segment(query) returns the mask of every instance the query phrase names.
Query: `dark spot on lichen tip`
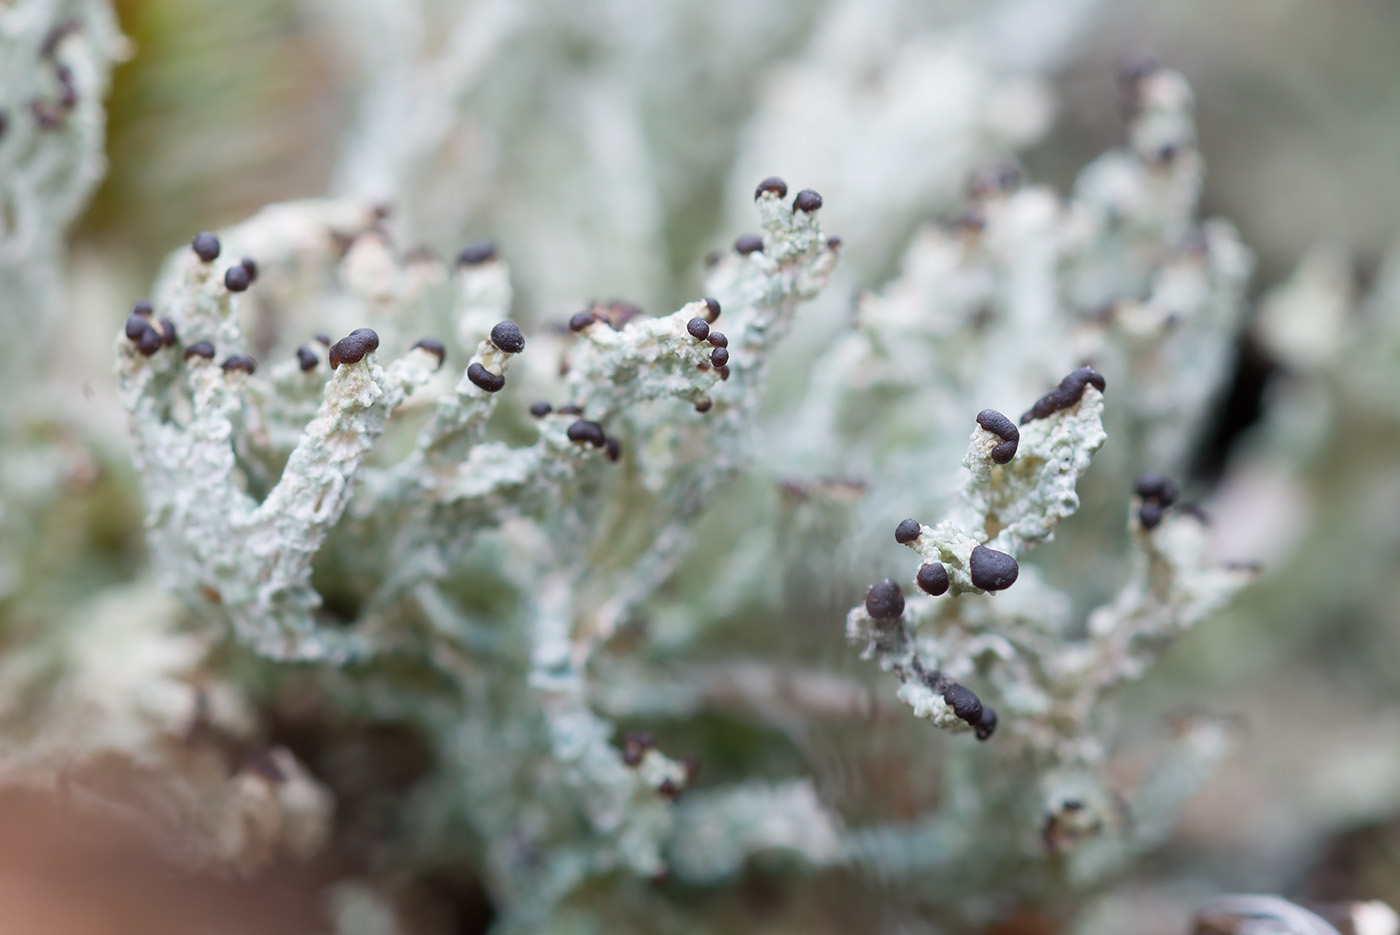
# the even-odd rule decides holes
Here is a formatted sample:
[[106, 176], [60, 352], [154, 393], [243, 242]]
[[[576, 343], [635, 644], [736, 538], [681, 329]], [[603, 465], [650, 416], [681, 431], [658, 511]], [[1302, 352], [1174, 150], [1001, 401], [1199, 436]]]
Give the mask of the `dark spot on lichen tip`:
[[1155, 500], [1149, 500], [1142, 503], [1138, 512], [1139, 522], [1144, 529], [1150, 530], [1155, 528], [1160, 522], [1163, 517], [1163, 506]]
[[739, 254], [745, 256], [757, 252], [762, 252], [764, 244], [762, 238], [756, 235], [742, 235], [734, 241], [734, 250]]
[[710, 331], [708, 322], [704, 319], [697, 316], [690, 319], [687, 323], [686, 327], [687, 331], [690, 335], [698, 340], [705, 340], [709, 334]]
[[566, 435], [569, 440], [578, 443], [586, 443], [598, 447], [603, 447], [606, 443], [606, 437], [601, 425], [595, 422], [580, 419], [572, 423], [566, 431]]
[[669, 800], [673, 800], [679, 796], [680, 790], [670, 778], [663, 780], [657, 788], [657, 793], [664, 798]]
[[139, 300], [133, 305], [132, 314], [135, 315], [150, 318], [153, 314], [153, 307], [151, 302], [147, 300]]
[[726, 366], [729, 360], [729, 353], [727, 349], [720, 347], [713, 350], [710, 355], [711, 362], [717, 367], [722, 367]]
[[355, 330], [331, 346], [328, 355], [331, 368], [336, 369], [343, 363], [354, 363], [363, 359], [365, 355], [377, 349], [379, 345], [379, 337], [372, 329], [362, 328]]
[[630, 767], [635, 767], [640, 763], [645, 751], [636, 745], [625, 745], [622, 751], [622, 757], [624, 764]]
[[1161, 506], [1166, 507], [1174, 504], [1179, 496], [1179, 489], [1167, 476], [1154, 472], [1148, 472], [1141, 475], [1135, 483], [1134, 492], [1143, 499], [1157, 501]]
[[160, 350], [164, 345], [161, 334], [153, 327], [148, 322], [136, 341], [137, 350], [144, 356], [150, 357]]
[[168, 347], [174, 346], [177, 343], [178, 337], [174, 322], [169, 318], [160, 318], [161, 328], [161, 337], [163, 346]]
[[723, 381], [727, 381], [730, 376], [730, 369], [726, 366], [717, 366], [716, 371], [720, 376]]
[[229, 267], [224, 276], [224, 283], [229, 292], [243, 292], [251, 285], [251, 279], [247, 270], [241, 265]]
[[1017, 451], [1018, 442], [1012, 441], [1006, 441], [994, 446], [990, 453], [990, 457], [993, 462], [997, 464], [1007, 464], [1013, 459]]
[[713, 347], [727, 348], [728, 344], [727, 337], [722, 333], [713, 330], [708, 336], [707, 340]]
[[921, 565], [916, 577], [916, 582], [922, 591], [933, 596], [940, 596], [948, 591], [950, 582], [945, 566], [938, 562]]
[[1062, 379], [1056, 388], [1039, 399], [1032, 408], [1021, 416], [1020, 423], [1025, 424], [1035, 419], [1045, 418], [1054, 413], [1071, 407], [1079, 402], [1087, 386], [1093, 386], [1102, 393], [1106, 387], [1106, 382], [1103, 376], [1091, 367], [1085, 366], [1072, 372]]
[[694, 405], [695, 410], [700, 413], [707, 413], [713, 406], [713, 400], [707, 396], [697, 401]]
[[977, 424], [985, 430], [994, 434], [1006, 442], [1018, 443], [1020, 434], [1019, 430], [1015, 424], [1003, 414], [995, 410], [989, 409], [983, 409], [976, 417]]
[[970, 575], [974, 586], [987, 591], [1003, 590], [1011, 586], [1016, 580], [1019, 574], [1019, 567], [1016, 561], [1011, 555], [979, 545], [974, 548], [971, 554], [969, 565]]
[[492, 344], [502, 351], [513, 354], [520, 353], [525, 348], [525, 339], [518, 326], [513, 321], [505, 320], [495, 324], [490, 333], [490, 339]]
[[788, 189], [787, 185], [784, 180], [775, 176], [766, 178], [760, 182], [756, 188], [754, 196], [756, 200], [765, 193], [770, 192], [774, 194], [780, 199], [786, 196]]
[[458, 253], [457, 260], [459, 266], [472, 266], [482, 264], [497, 258], [498, 253], [496, 244], [492, 241], [485, 241], [464, 246]]
[[329, 334], [322, 332], [314, 334], [313, 336], [316, 341], [328, 347], [331, 345], [332, 341]]
[[980, 719], [974, 726], [976, 738], [980, 741], [986, 741], [992, 736], [996, 729], [998, 721], [995, 709], [985, 703], [982, 707], [982, 713]]
[[259, 273], [257, 264], [253, 259], [246, 257], [240, 260], [240, 266], [248, 273], [249, 283], [256, 282]]
[[194, 357], [199, 357], [208, 360], [212, 360], [215, 355], [215, 349], [213, 344], [208, 341], [199, 341], [187, 347], [184, 353], [184, 359], [188, 360]]
[[537, 401], [530, 406], [528, 411], [532, 417], [541, 418], [551, 413], [552, 409], [551, 404], [545, 401]]
[[980, 721], [983, 715], [983, 706], [976, 694], [964, 686], [954, 683], [944, 690], [943, 697], [958, 718], [975, 727]]
[[308, 372], [316, 368], [319, 362], [317, 355], [306, 345], [302, 345], [297, 348], [295, 353], [300, 369], [304, 372]]
[[904, 613], [905, 601], [902, 591], [897, 582], [887, 578], [870, 587], [866, 594], [865, 603], [866, 612], [873, 618], [884, 620], [898, 619]]
[[707, 312], [707, 319], [709, 323], [713, 324], [721, 314], [721, 307], [719, 302], [715, 299], [711, 297], [705, 297], [703, 300], [706, 306]]
[[581, 332], [592, 324], [597, 320], [591, 312], [586, 311], [582, 311], [573, 315], [570, 319], [568, 325], [571, 332]]
[[207, 263], [214, 261], [220, 255], [221, 247], [218, 237], [213, 232], [205, 231], [196, 235], [191, 244], [192, 249], [199, 259]]
[[907, 544], [916, 540], [921, 536], [921, 525], [918, 520], [911, 518], [907, 518], [899, 523], [895, 531], [895, 541], [901, 544]]
[[240, 372], [251, 375], [255, 372], [256, 364], [252, 358], [244, 355], [236, 355], [228, 358], [220, 365], [225, 373]]
[[793, 207], [795, 211], [798, 210], [808, 213], [814, 212], [822, 207], [822, 198], [816, 191], [809, 189], [805, 189], [798, 193], [794, 201]]
[[581, 415], [583, 411], [581, 406], [574, 404], [566, 404], [559, 407], [557, 411], [560, 415]]
[[416, 342], [411, 349], [421, 349], [435, 356], [437, 360], [437, 367], [440, 368], [445, 360], [446, 351], [444, 346], [440, 341], [430, 338], [423, 338]]
[[605, 442], [604, 447], [605, 454], [609, 461], [614, 462], [620, 460], [621, 450], [621, 446], [619, 441], [613, 437], [608, 437]]
[[843, 244], [842, 238], [838, 236], [830, 236], [827, 241], [827, 246], [829, 250], [835, 251], [841, 248]]
[[139, 342], [143, 334], [148, 330], [152, 330], [152, 326], [148, 318], [137, 314], [132, 314], [126, 321], [124, 331], [126, 338], [133, 342]]
[[495, 374], [491, 372], [478, 362], [472, 362], [467, 370], [467, 377], [476, 386], [489, 393], [495, 393], [504, 387], [506, 381], [504, 375]]

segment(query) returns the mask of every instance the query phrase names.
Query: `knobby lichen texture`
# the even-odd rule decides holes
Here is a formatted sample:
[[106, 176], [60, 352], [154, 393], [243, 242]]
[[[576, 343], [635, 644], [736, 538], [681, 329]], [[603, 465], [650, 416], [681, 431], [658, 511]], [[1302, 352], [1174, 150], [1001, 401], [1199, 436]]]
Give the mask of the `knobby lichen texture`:
[[[1058, 194], [1000, 155], [1043, 134], [1049, 108], [1039, 79], [1093, 5], [1021, 1], [931, 22], [893, 0], [880, 19], [854, 0], [741, 28], [695, 4], [668, 4], [625, 40], [613, 12], [574, 22], [547, 3], [304, 3], [335, 39], [359, 96], [324, 197], [274, 203], [176, 247], [126, 313], [102, 308], [117, 379], [79, 395], [119, 401], [125, 447], [112, 442], [115, 407], [84, 416], [72, 395], [26, 406], [23, 388], [61, 380], [68, 277], [67, 232], [103, 173], [103, 98], [112, 64], [133, 51], [97, 0], [20, 0], [0, 5], [0, 309], [10, 336], [0, 347], [0, 795], [33, 794], [201, 879], [261, 880], [304, 867], [316, 932], [416, 935], [452, 931], [1063, 931], [1164, 842], [1242, 734], [1206, 691], [1146, 740], [1122, 697], [1184, 633], [1228, 605], [1260, 569], [1221, 557], [1220, 528], [1192, 494], [1194, 460], [1217, 421], [1246, 334], [1289, 371], [1234, 477], [1269, 479], [1285, 463], [1300, 498], [1339, 499], [1337, 454], [1394, 428], [1396, 275], [1387, 264], [1357, 328], [1337, 259], [1322, 250], [1247, 317], [1252, 255], [1228, 221], [1198, 217], [1204, 169], [1185, 77], [1151, 60], [1125, 59], [1116, 87], [1127, 135]], [[67, 501], [123, 477], [140, 493], [145, 570], [134, 580], [36, 590]], [[696, 98], [674, 41], [691, 30], [729, 44], [732, 67]], [[1200, 919], [1292, 918], [1297, 907], [1272, 897], [1229, 897]], [[1282, 539], [1271, 555], [1344, 578], [1353, 559]], [[1382, 556], [1394, 533], [1341, 512], [1330, 520]], [[541, 140], [574, 126], [587, 159], [556, 160]], [[568, 95], [525, 106], [535, 75], [567, 76]], [[463, 215], [479, 238], [449, 256], [408, 244], [460, 236]], [[1388, 480], [1352, 466], [1349, 482], [1385, 498]], [[709, 122], [710, 136], [672, 126], [676, 106]], [[826, 111], [847, 117], [836, 138], [811, 122]], [[760, 83], [743, 115], [723, 102]]]

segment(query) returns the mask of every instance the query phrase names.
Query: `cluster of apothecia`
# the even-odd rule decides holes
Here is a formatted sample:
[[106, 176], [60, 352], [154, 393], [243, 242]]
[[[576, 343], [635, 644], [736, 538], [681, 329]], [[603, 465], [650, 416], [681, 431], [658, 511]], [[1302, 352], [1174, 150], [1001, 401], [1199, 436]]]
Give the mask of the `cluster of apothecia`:
[[[709, 359], [698, 364], [699, 369], [706, 370], [712, 367], [722, 380], [726, 380], [730, 377], [728, 339], [724, 334], [710, 327], [718, 319], [721, 313], [720, 303], [712, 297], [707, 297], [703, 300], [706, 307], [706, 315], [693, 317], [687, 322], [686, 329], [688, 334], [698, 342], [704, 342], [710, 346]], [[709, 411], [713, 404], [709, 397], [702, 397], [695, 405], [696, 410], [702, 413]]]
[[[606, 457], [611, 461], [617, 462], [621, 456], [621, 443], [617, 438], [608, 436], [602, 426], [597, 422], [579, 418], [570, 424], [566, 431], [566, 437], [577, 444], [584, 444], [603, 449]], [[583, 408], [575, 404], [565, 404], [556, 409], [546, 401], [537, 401], [529, 407], [530, 414], [536, 418], [543, 418], [551, 414], [571, 416], [582, 416]]]
[[1138, 510], [1138, 518], [1142, 528], [1150, 530], [1156, 527], [1163, 517], [1165, 510], [1176, 502], [1179, 496], [1179, 490], [1176, 484], [1161, 473], [1149, 472], [1141, 475], [1137, 480], [1135, 486], [1135, 493], [1142, 501]]
[[[519, 327], [513, 321], [505, 320], [496, 324], [490, 332], [489, 339], [493, 346], [504, 353], [513, 355], [522, 352], [525, 346], [525, 339]], [[473, 362], [468, 366], [467, 377], [474, 385], [488, 393], [496, 393], [504, 387], [506, 382], [504, 374], [493, 373], [479, 362]]]
[[[973, 691], [937, 672], [924, 672], [915, 661], [915, 667], [930, 689], [939, 694], [959, 718], [972, 727], [979, 740], [988, 740], [996, 729], [997, 715], [991, 706], [983, 704]], [[905, 599], [899, 584], [892, 579], [884, 579], [868, 589], [864, 603], [866, 611], [872, 619], [879, 621], [894, 621], [902, 618], [905, 608]], [[907, 520], [899, 526], [903, 530], [913, 520]]]

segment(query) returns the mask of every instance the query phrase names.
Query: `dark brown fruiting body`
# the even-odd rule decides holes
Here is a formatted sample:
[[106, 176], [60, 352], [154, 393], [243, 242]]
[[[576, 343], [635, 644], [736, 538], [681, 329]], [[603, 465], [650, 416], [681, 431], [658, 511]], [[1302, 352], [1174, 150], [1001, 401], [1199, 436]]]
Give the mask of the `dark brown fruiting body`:
[[715, 331], [711, 331], [707, 338], [708, 342], [714, 347], [727, 348], [728, 344], [727, 337], [722, 333]]
[[867, 592], [865, 599], [865, 608], [872, 618], [883, 620], [893, 620], [902, 616], [905, 606], [905, 600], [899, 585], [892, 579], [887, 578], [872, 586]]
[[523, 351], [525, 344], [525, 339], [518, 326], [513, 321], [505, 320], [495, 324], [490, 333], [490, 340], [493, 345], [502, 351], [513, 354]]
[[922, 591], [933, 596], [940, 596], [948, 591], [950, 584], [949, 578], [945, 566], [939, 562], [933, 562], [921, 566], [916, 576], [916, 582]]
[[361, 328], [353, 331], [348, 335], [331, 345], [328, 355], [330, 365], [333, 370], [338, 368], [343, 363], [356, 363], [379, 347], [379, 337], [373, 329]]
[[329, 347], [331, 345], [332, 341], [328, 333], [320, 332], [313, 335], [314, 339], [325, 346]]
[[256, 363], [252, 358], [244, 355], [236, 355], [228, 358], [220, 365], [225, 373], [238, 372], [242, 372], [250, 375], [254, 373], [256, 369]]
[[245, 257], [240, 260], [240, 265], [247, 273], [250, 284], [256, 281], [259, 273], [257, 264], [253, 259]]
[[976, 738], [980, 741], [987, 741], [993, 734], [997, 726], [998, 718], [995, 709], [990, 706], [984, 704], [981, 717], [974, 727]]
[[721, 314], [721, 307], [719, 302], [715, 299], [711, 297], [705, 297], [704, 300], [707, 310], [707, 319], [710, 324], [713, 324]]
[[478, 362], [472, 362], [468, 368], [467, 373], [468, 379], [479, 388], [489, 393], [496, 393], [505, 386], [506, 381], [504, 375], [495, 374], [491, 372]]
[[148, 323], [136, 341], [137, 350], [144, 356], [150, 357], [160, 350], [164, 346], [161, 334]]
[[1002, 442], [992, 449], [990, 457], [993, 462], [999, 464], [1006, 464], [1015, 456], [1018, 447], [1020, 434], [1016, 425], [1003, 414], [995, 410], [984, 409], [977, 415], [976, 420], [979, 426], [1002, 439]]
[[162, 345], [166, 347], [174, 346], [178, 340], [178, 336], [174, 322], [169, 318], [163, 318], [160, 320], [161, 326], [161, 333]]
[[975, 587], [988, 591], [1004, 590], [1015, 582], [1019, 574], [1019, 567], [1015, 559], [1008, 554], [979, 545], [975, 547], [971, 554], [969, 565], [970, 576]]
[[954, 683], [943, 692], [943, 697], [958, 718], [975, 727], [980, 721], [983, 715], [983, 705], [976, 694], [964, 686]]
[[1086, 387], [1092, 385], [1103, 393], [1106, 385], [1104, 377], [1091, 367], [1084, 366], [1068, 374], [1055, 389], [1040, 398], [1033, 407], [1021, 416], [1020, 423], [1025, 424], [1035, 419], [1045, 418], [1054, 413], [1071, 407], [1079, 402]]
[[1134, 491], [1142, 500], [1138, 513], [1139, 522], [1144, 529], [1152, 529], [1159, 525], [1166, 509], [1176, 502], [1180, 494], [1179, 487], [1165, 475], [1155, 472], [1148, 472], [1139, 476], [1135, 484]]
[[585, 311], [581, 311], [573, 315], [570, 319], [568, 325], [571, 332], [580, 332], [591, 325], [597, 320], [591, 312]]
[[1149, 472], [1140, 475], [1135, 484], [1134, 492], [1143, 499], [1157, 500], [1165, 506], [1171, 506], [1179, 496], [1179, 490], [1174, 482], [1164, 475], [1156, 472]]
[[143, 334], [148, 330], [154, 330], [149, 318], [133, 313], [126, 321], [124, 331], [126, 338], [134, 342], [139, 342]]
[[838, 236], [830, 236], [827, 241], [827, 246], [829, 250], [835, 251], [840, 249], [843, 243], [842, 239]]
[[621, 446], [619, 441], [614, 437], [608, 437], [605, 442], [604, 448], [605, 454], [609, 461], [615, 462], [619, 460], [621, 453]]
[[728, 366], [717, 366], [716, 371], [720, 376], [722, 380], [727, 381], [731, 375]]
[[736, 239], [733, 246], [735, 251], [739, 254], [745, 256], [757, 252], [762, 252], [764, 246], [762, 238], [756, 235], [743, 235]]
[[822, 199], [819, 193], [810, 189], [805, 189], [798, 193], [794, 201], [793, 207], [795, 211], [799, 210], [804, 212], [809, 213], [819, 210], [822, 206]]
[[899, 523], [895, 531], [895, 541], [901, 544], [907, 544], [916, 540], [921, 536], [921, 524], [916, 519], [908, 518]]
[[537, 401], [530, 406], [528, 411], [532, 417], [541, 418], [551, 413], [552, 409], [551, 404], [545, 401]]
[[722, 367], [726, 366], [729, 360], [729, 352], [724, 348], [720, 347], [714, 349], [710, 355], [711, 362], [717, 367]]
[[581, 415], [583, 411], [579, 405], [575, 404], [566, 404], [559, 407], [557, 412], [562, 415]]
[[208, 263], [218, 258], [221, 251], [221, 246], [219, 240], [215, 234], [207, 230], [196, 235], [191, 244], [192, 249], [201, 261]]
[[485, 241], [468, 245], [460, 250], [457, 257], [458, 266], [473, 266], [482, 264], [497, 258], [498, 253], [496, 244], [492, 241]]
[[302, 345], [297, 348], [295, 353], [300, 369], [304, 372], [308, 372], [316, 368], [319, 362], [317, 355], [306, 345]]
[[244, 292], [251, 283], [251, 279], [246, 268], [241, 265], [229, 267], [224, 276], [225, 287], [231, 292]]
[[446, 350], [444, 346], [440, 341], [430, 338], [422, 338], [413, 345], [413, 349], [421, 349], [435, 356], [437, 360], [437, 367], [440, 369], [445, 359]]
[[215, 349], [213, 344], [208, 341], [199, 341], [187, 347], [184, 353], [184, 359], [188, 360], [194, 357], [198, 357], [208, 360], [212, 360], [215, 355]]
[[708, 337], [710, 330], [708, 322], [704, 319], [699, 317], [693, 317], [688, 322], [686, 327], [689, 334], [698, 340], [704, 340]]
[[591, 444], [595, 447], [603, 447], [606, 443], [606, 437], [601, 425], [595, 422], [580, 419], [572, 423], [566, 431], [566, 435], [571, 442]]
[[694, 404], [695, 410], [700, 413], [707, 413], [713, 406], [713, 400], [707, 396], [704, 396]]
[[787, 185], [784, 180], [775, 176], [766, 178], [760, 182], [756, 188], [754, 198], [756, 200], [764, 194], [772, 192], [779, 199], [786, 197], [788, 189]]
[[153, 308], [152, 303], [148, 300], [139, 300], [133, 305], [132, 314], [148, 318], [152, 317], [153, 313]]

